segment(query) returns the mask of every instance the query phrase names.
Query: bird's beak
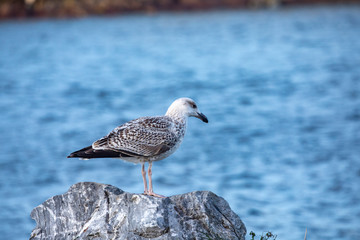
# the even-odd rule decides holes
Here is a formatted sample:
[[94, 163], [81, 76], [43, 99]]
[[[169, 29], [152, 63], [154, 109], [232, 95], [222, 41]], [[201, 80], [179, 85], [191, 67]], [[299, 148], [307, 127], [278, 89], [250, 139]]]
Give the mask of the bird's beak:
[[197, 114], [198, 115], [194, 116], [202, 120], [203, 122], [208, 123], [208, 120], [206, 116], [200, 112], [197, 112]]

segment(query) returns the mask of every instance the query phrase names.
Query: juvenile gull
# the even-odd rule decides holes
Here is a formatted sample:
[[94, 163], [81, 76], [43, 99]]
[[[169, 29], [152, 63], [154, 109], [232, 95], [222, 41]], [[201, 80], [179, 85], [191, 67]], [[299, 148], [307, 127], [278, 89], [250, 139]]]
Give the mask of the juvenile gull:
[[[92, 145], [71, 153], [67, 158], [80, 158], [84, 159], [99, 158], [118, 158], [135, 163], [141, 163], [142, 166], [141, 171], [144, 184], [144, 194], [159, 197], [164, 197], [153, 192], [152, 179], [152, 162], [164, 159], [176, 151], [183, 139], [186, 131], [187, 117], [196, 117], [202, 120], [203, 122], [208, 123], [207, 117], [199, 111], [195, 102], [189, 98], [179, 98], [172, 103], [164, 116], [146, 117], [142, 117], [128, 122], [122, 125], [117, 127], [106, 136], [94, 142]], [[145, 168], [145, 162], [149, 163], [148, 171], [149, 185], [149, 190], [147, 184]]]

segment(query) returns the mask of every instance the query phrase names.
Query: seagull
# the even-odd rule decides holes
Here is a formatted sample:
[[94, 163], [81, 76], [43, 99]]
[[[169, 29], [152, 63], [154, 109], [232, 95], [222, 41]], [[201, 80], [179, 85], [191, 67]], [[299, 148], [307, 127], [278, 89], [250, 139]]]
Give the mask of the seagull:
[[[161, 160], [169, 156], [177, 150], [181, 143], [185, 135], [188, 117], [195, 117], [201, 119], [203, 122], [208, 123], [207, 117], [199, 111], [195, 101], [189, 98], [179, 98], [172, 103], [164, 116], [141, 117], [125, 123], [117, 127], [106, 136], [96, 141], [89, 146], [74, 152], [70, 154], [67, 158], [80, 158], [86, 160], [93, 158], [119, 158], [123, 160], [135, 163], [141, 163], [141, 171], [144, 184], [144, 194], [157, 197], [165, 197], [153, 192], [152, 179], [152, 162]], [[148, 161], [148, 167], [149, 189], [147, 185], [145, 165]]]

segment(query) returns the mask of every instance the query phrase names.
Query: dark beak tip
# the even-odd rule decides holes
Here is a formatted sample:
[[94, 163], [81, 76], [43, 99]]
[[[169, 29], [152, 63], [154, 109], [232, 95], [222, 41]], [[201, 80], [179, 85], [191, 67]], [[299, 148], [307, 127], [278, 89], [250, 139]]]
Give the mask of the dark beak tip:
[[199, 117], [203, 122], [208, 123], [208, 119], [204, 114], [200, 113], [199, 112]]

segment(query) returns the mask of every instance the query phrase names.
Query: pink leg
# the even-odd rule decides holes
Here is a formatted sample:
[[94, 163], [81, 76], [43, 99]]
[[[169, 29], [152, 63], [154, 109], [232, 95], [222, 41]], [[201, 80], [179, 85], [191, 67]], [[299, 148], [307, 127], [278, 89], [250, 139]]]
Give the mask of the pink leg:
[[142, 169], [141, 171], [143, 179], [144, 187], [144, 194], [147, 195], [148, 193], [147, 185], [146, 174], [145, 167], [145, 163], [142, 163]]
[[148, 195], [162, 198], [165, 198], [165, 196], [160, 195], [153, 192], [152, 179], [152, 169], [151, 171], [152, 166], [152, 162], [149, 162], [148, 172], [149, 182], [149, 188]]

